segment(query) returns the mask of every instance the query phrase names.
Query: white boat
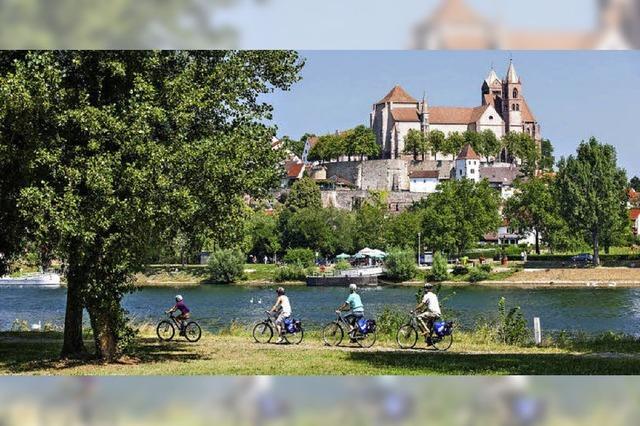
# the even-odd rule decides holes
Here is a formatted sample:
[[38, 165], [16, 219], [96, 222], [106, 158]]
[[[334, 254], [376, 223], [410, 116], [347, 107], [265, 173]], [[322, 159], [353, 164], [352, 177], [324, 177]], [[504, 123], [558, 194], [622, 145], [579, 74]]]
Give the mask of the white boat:
[[60, 275], [56, 273], [34, 273], [32, 274], [27, 274], [17, 277], [8, 277], [6, 276], [0, 277], [0, 286], [17, 286], [32, 287], [55, 288], [60, 288]]

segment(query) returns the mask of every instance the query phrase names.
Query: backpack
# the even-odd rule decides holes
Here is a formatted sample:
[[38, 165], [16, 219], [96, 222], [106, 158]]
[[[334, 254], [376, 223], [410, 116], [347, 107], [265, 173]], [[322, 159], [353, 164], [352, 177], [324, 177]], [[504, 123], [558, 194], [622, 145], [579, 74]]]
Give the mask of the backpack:
[[368, 332], [375, 332], [376, 330], [376, 321], [372, 319], [371, 319], [367, 321], [367, 328]]

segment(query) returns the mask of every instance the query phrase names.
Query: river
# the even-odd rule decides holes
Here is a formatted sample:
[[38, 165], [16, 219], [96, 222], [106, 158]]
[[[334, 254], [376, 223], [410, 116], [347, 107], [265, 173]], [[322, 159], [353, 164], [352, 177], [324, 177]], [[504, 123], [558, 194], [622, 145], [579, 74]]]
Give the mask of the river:
[[[462, 328], [471, 328], [481, 319], [495, 317], [499, 298], [505, 296], [508, 307], [519, 305], [531, 325], [533, 316], [539, 316], [544, 330], [580, 330], [590, 333], [613, 331], [640, 335], [640, 289], [633, 288], [571, 289], [504, 289], [481, 287], [459, 288], [444, 288], [439, 296], [446, 316], [457, 321]], [[205, 329], [214, 331], [234, 320], [247, 324], [264, 317], [263, 311], [271, 306], [275, 298], [274, 288], [264, 288], [229, 286], [205, 286], [189, 288], [145, 288], [125, 297], [123, 304], [134, 320], [156, 322], [171, 304], [176, 293], [182, 294], [193, 315]], [[27, 320], [30, 324], [50, 322], [57, 325], [63, 325], [66, 289], [57, 289], [1, 287], [2, 307], [0, 311], [0, 330], [9, 330], [15, 319]], [[334, 318], [334, 310], [348, 296], [345, 288], [323, 288], [291, 287], [286, 290], [293, 304], [294, 317], [302, 319], [307, 327], [320, 325]], [[408, 311], [414, 305], [416, 288], [388, 288], [362, 289], [361, 294], [368, 316], [375, 316], [386, 306]]]

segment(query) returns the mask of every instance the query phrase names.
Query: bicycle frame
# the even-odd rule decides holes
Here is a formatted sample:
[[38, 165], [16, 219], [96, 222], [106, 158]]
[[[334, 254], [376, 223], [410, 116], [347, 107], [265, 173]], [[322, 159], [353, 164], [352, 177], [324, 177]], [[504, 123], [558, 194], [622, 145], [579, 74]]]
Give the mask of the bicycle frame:
[[356, 322], [354, 328], [350, 333], [349, 329], [351, 328], [351, 324], [345, 319], [343, 314], [341, 311], [340, 313], [336, 313], [337, 317], [335, 323], [343, 325], [346, 327], [346, 331], [349, 336], [352, 332], [354, 335], [349, 337], [354, 337], [358, 334], [363, 335], [360, 330]]

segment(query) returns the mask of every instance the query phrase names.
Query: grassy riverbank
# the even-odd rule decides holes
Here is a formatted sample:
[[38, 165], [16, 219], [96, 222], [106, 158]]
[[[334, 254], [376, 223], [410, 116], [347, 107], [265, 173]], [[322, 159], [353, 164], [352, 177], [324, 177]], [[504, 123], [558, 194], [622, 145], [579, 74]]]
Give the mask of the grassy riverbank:
[[503, 345], [484, 339], [480, 335], [458, 332], [451, 350], [444, 352], [438, 352], [419, 344], [415, 350], [399, 350], [391, 338], [383, 336], [372, 349], [362, 349], [348, 345], [337, 348], [324, 347], [318, 332], [308, 332], [302, 345], [255, 344], [246, 330], [232, 327], [219, 334], [205, 333], [199, 343], [188, 343], [182, 339], [167, 343], [158, 342], [151, 328], [145, 329], [136, 341], [131, 354], [120, 363], [104, 364], [88, 361], [61, 361], [57, 358], [61, 345], [61, 336], [56, 333], [0, 333], [0, 374], [67, 375], [358, 375], [465, 375], [484, 374], [501, 375], [512, 374], [543, 375], [552, 374], [599, 375], [640, 374], [640, 343], [629, 338], [619, 339], [611, 338], [572, 340], [542, 347], [523, 347]]
[[[135, 283], [137, 287], [172, 287], [170, 288], [196, 286], [204, 284], [217, 284], [210, 280], [210, 273], [205, 265], [152, 265], [146, 268], [144, 272], [136, 274], [135, 279]], [[264, 285], [273, 285], [273, 279], [277, 266], [273, 264], [245, 264], [243, 279], [231, 285], [259, 286]], [[304, 285], [304, 281], [294, 281], [292, 282], [287, 282], [286, 285]]]

